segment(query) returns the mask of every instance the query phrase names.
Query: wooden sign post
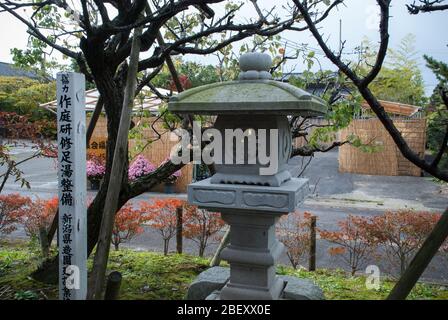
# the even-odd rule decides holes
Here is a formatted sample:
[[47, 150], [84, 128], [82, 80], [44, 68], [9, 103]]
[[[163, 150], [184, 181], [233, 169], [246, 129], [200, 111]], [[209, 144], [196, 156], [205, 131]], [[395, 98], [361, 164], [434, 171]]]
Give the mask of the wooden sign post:
[[58, 182], [59, 216], [58, 233], [59, 255], [59, 300], [86, 300], [87, 286], [87, 222], [86, 215], [87, 211], [86, 204], [86, 151], [85, 106], [85, 80], [84, 75], [72, 72], [57, 73], [57, 97], [58, 105], [57, 109], [58, 145]]

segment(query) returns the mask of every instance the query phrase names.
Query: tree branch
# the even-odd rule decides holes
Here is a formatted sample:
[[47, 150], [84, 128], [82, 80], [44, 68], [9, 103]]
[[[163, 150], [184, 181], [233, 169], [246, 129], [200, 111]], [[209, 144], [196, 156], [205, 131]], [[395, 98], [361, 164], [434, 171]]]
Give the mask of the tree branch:
[[361, 80], [358, 77], [355, 72], [350, 69], [347, 64], [346, 64], [338, 57], [337, 57], [327, 45], [320, 34], [316, 27], [315, 22], [313, 22], [310, 15], [308, 11], [302, 3], [298, 0], [292, 1], [295, 3], [302, 16], [308, 27], [308, 28], [329, 60], [331, 61], [345, 74], [356, 84], [359, 84]]
[[340, 142], [336, 141], [331, 144], [331, 145], [323, 147], [321, 146], [314, 146], [306, 145], [302, 147], [294, 148], [293, 149], [291, 153], [291, 157], [298, 156], [306, 157], [307, 156], [312, 156], [317, 152], [327, 152], [335, 148], [346, 144], [350, 142], [348, 141], [344, 141]]
[[0, 3], [0, 7], [4, 9], [6, 11], [11, 14], [16, 18], [23, 23], [29, 28], [28, 33], [50, 46], [67, 56], [76, 59], [78, 58], [78, 54], [66, 48], [56, 44], [52, 42], [44, 35], [40, 32], [38, 28], [34, 27], [32, 24], [22, 17], [12, 9], [9, 8], [9, 7], [2, 3]]
[[409, 13], [415, 15], [421, 13], [419, 12], [426, 13], [431, 12], [448, 10], [448, 5], [438, 4], [444, 2], [444, 0], [438, 0], [432, 1], [425, 0], [421, 1], [418, 1], [423, 4], [419, 5], [416, 5], [415, 2], [411, 5], [406, 5], [407, 8]]
[[389, 28], [389, 12], [390, 0], [376, 0], [381, 9], [380, 30], [380, 44], [375, 63], [374, 65], [366, 77], [363, 78], [361, 85], [367, 87], [376, 77], [380, 71], [384, 61], [387, 51], [389, 39], [388, 26]]

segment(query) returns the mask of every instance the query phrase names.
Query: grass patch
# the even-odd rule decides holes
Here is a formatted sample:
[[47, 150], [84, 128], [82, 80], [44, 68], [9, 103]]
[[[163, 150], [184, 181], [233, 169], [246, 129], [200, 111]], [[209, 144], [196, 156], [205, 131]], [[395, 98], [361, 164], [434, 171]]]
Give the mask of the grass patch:
[[[120, 294], [120, 299], [180, 299], [184, 298], [189, 285], [199, 273], [207, 268], [208, 260], [194, 256], [173, 254], [166, 256], [153, 252], [144, 252], [122, 249], [118, 251], [111, 251], [108, 267], [109, 271], [115, 270], [122, 273], [123, 279]], [[24, 242], [8, 242], [2, 241], [0, 245], [0, 299], [58, 299], [57, 286], [44, 284], [34, 280], [28, 276], [36, 267], [40, 261], [39, 255], [34, 247]], [[373, 300], [384, 299], [395, 283], [390, 280], [383, 280], [379, 290], [367, 290], [365, 284], [365, 277], [361, 276], [353, 277], [341, 270], [332, 270], [320, 269], [315, 272], [310, 272], [303, 270], [296, 270], [280, 265], [278, 269], [279, 274], [291, 275], [312, 280], [322, 288], [327, 299], [332, 300]], [[408, 299], [448, 299], [448, 289], [442, 286], [422, 284], [419, 283], [412, 292]], [[93, 260], [89, 259], [89, 268]]]
[[[304, 270], [294, 270], [288, 267], [279, 266], [277, 273], [282, 274], [293, 275], [302, 278], [313, 280], [324, 292], [326, 299], [331, 300], [381, 300], [385, 299], [394, 286], [395, 281], [388, 279], [381, 278], [380, 288], [377, 290], [366, 288], [366, 277], [357, 275], [353, 276], [342, 270], [317, 269], [314, 273]], [[431, 299], [444, 300], [448, 299], [448, 289], [443, 286], [418, 283], [411, 292], [407, 299], [426, 300]]]

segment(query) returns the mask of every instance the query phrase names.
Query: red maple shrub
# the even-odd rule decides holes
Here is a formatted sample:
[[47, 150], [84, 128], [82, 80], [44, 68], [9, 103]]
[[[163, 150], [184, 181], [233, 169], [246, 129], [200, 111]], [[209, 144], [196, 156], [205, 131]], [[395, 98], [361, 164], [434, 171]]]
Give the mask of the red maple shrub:
[[114, 226], [112, 232], [112, 239], [111, 241], [114, 246], [115, 250], [119, 250], [119, 244], [129, 241], [137, 235], [143, 232], [142, 224], [147, 220], [147, 216], [143, 213], [142, 209], [136, 209], [130, 204], [126, 204], [119, 210], [115, 216]]
[[50, 228], [51, 224], [56, 213], [58, 208], [58, 197], [53, 197], [53, 198], [45, 200], [37, 198], [36, 200], [32, 201], [28, 207], [25, 211], [23, 216], [22, 223], [26, 234], [31, 238], [37, 238], [42, 228], [46, 231]]
[[309, 252], [310, 242], [310, 224], [312, 215], [308, 212], [301, 213], [297, 211], [295, 212], [281, 217], [277, 225], [276, 231], [278, 239], [284, 244], [288, 258], [293, 268], [296, 269], [303, 258]]
[[21, 223], [25, 212], [31, 203], [31, 199], [28, 197], [23, 197], [16, 193], [14, 194], [10, 194], [0, 195], [0, 237], [4, 235], [8, 234], [17, 229], [17, 225]]
[[383, 256], [393, 269], [398, 269], [400, 274], [402, 274], [410, 262], [416, 251], [420, 248], [435, 225], [440, 218], [440, 214], [422, 211], [417, 211], [406, 209], [405, 210], [387, 211], [382, 215], [373, 217], [368, 227], [370, 235], [377, 242], [383, 246], [382, 250]]
[[184, 201], [174, 198], [164, 198], [162, 199], [155, 199], [150, 203], [144, 201], [140, 203], [140, 207], [143, 212], [147, 215], [148, 221], [153, 228], [162, 236], [164, 244], [164, 255], [168, 254], [170, 240], [176, 235], [176, 228], [177, 222], [176, 209], [179, 207], [184, 205]]
[[34, 139], [39, 134], [38, 127], [34, 123], [30, 121], [29, 117], [24, 115], [20, 115], [14, 112], [0, 112], [0, 123], [5, 137], [13, 139]]
[[339, 229], [338, 231], [318, 230], [321, 238], [337, 245], [329, 248], [329, 253], [332, 255], [337, 255], [341, 256], [343, 261], [350, 267], [352, 276], [353, 275], [362, 268], [369, 257], [371, 257], [376, 251], [378, 242], [376, 238], [372, 236], [369, 227], [371, 224], [371, 219], [360, 216], [349, 215], [346, 219], [338, 222]]
[[205, 250], [211, 239], [218, 240], [220, 239], [219, 234], [225, 224], [225, 223], [221, 218], [220, 213], [216, 212], [212, 212], [204, 209], [201, 209], [196, 206], [186, 204], [184, 207], [184, 218], [183, 235], [187, 238], [197, 243], [199, 251], [199, 256], [203, 258]]

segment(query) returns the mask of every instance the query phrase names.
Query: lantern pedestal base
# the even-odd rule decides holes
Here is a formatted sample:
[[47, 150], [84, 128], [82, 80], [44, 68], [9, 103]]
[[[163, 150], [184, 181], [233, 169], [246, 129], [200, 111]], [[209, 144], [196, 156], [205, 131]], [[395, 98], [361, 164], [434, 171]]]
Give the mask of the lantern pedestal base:
[[275, 238], [275, 223], [282, 214], [271, 212], [263, 212], [251, 210], [239, 210], [221, 209], [221, 214], [224, 221], [230, 225], [230, 243], [221, 253], [221, 259], [228, 261], [231, 270], [229, 280], [222, 289], [220, 295], [220, 299], [225, 300], [275, 300], [280, 298], [285, 283], [276, 276], [275, 265], [283, 251], [284, 245]]
[[259, 186], [235, 184], [213, 184], [211, 178], [188, 185], [188, 195], [189, 203], [211, 210], [221, 212], [222, 219], [230, 226], [230, 243], [221, 253], [221, 258], [230, 264], [230, 277], [220, 291], [219, 300], [272, 300], [281, 299], [286, 284], [284, 280], [277, 276], [275, 265], [283, 251], [284, 245], [276, 239], [275, 230], [275, 224], [280, 216], [295, 210], [297, 204], [302, 202], [308, 190], [308, 180], [294, 178], [283, 183], [278, 187]]
[[[228, 281], [230, 274], [230, 269], [223, 267], [212, 267], [201, 273], [190, 286], [186, 298], [189, 300], [221, 300], [221, 291]], [[310, 280], [297, 278], [292, 276], [282, 276], [277, 276], [281, 282], [282, 280], [283, 286], [282, 291], [279, 297], [280, 300], [324, 300], [325, 298], [321, 289]]]

